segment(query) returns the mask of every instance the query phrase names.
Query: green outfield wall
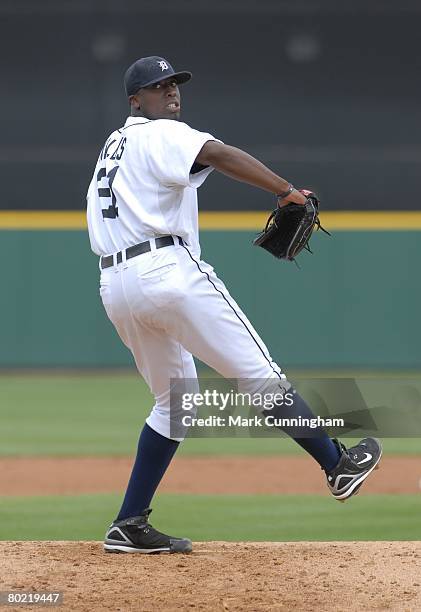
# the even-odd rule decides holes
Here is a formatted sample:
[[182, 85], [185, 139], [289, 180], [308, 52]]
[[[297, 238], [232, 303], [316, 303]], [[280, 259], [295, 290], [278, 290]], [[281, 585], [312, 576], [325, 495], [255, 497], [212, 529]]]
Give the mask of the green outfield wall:
[[[315, 255], [304, 253], [299, 258], [301, 269], [290, 263], [277, 261], [264, 251], [251, 246], [254, 231], [204, 231], [201, 236], [203, 257], [213, 265], [268, 346], [274, 359], [286, 367], [327, 368], [421, 368], [421, 334], [420, 231], [338, 231], [331, 239], [320, 233], [312, 239]], [[0, 234], [1, 288], [0, 315], [1, 326], [0, 367], [128, 366], [132, 364], [130, 353], [121, 344], [102, 309], [98, 292], [98, 259], [90, 251], [87, 233], [81, 230], [1, 230]]]

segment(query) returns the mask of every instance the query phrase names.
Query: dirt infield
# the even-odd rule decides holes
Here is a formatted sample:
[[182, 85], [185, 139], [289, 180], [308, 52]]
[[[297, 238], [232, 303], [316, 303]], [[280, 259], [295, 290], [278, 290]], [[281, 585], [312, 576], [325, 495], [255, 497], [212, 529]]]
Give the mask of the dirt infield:
[[[181, 610], [220, 611], [290, 611], [295, 609], [299, 612], [332, 610], [341, 611], [381, 610], [414, 612], [421, 609], [421, 542], [329, 543], [231, 543], [213, 542], [196, 544], [191, 555], [123, 555], [105, 554], [99, 542], [3, 542], [0, 581], [2, 590], [63, 591], [63, 610], [88, 612], [98, 610], [155, 612]], [[7, 606], [7, 610], [22, 610], [22, 607]], [[34, 606], [25, 606], [26, 611], [40, 609]]]
[[[320, 469], [312, 459], [306, 456], [250, 457], [241, 456], [219, 457], [196, 457], [177, 457], [170, 467], [160, 487], [160, 492], [203, 494], [326, 494], [326, 485]], [[131, 470], [132, 458], [86, 457], [64, 458], [50, 458], [29, 457], [25, 458], [0, 458], [0, 495], [43, 495], [116, 492], [124, 490]], [[365, 486], [365, 493], [378, 494], [382, 493], [403, 494], [419, 493], [421, 480], [421, 459], [417, 456], [394, 457], [382, 459], [381, 469], [370, 478]]]

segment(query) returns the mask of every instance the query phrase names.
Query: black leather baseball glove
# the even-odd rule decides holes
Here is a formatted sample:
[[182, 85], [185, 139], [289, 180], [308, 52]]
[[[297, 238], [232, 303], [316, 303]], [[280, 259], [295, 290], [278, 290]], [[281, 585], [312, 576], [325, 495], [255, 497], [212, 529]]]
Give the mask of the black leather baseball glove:
[[316, 195], [312, 192], [305, 190], [299, 190], [307, 199], [305, 204], [301, 204], [289, 203], [273, 211], [270, 216], [263, 231], [254, 239], [253, 244], [263, 248], [278, 258], [293, 261], [298, 254], [304, 249], [312, 252], [309, 247], [308, 243], [315, 228], [320, 229], [330, 235], [321, 225], [318, 217], [319, 209], [319, 201]]

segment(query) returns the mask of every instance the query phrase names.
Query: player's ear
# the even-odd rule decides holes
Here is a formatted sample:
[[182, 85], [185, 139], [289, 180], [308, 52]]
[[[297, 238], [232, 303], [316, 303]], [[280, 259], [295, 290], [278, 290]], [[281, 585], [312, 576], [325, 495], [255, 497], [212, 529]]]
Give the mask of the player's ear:
[[140, 109], [140, 100], [138, 94], [133, 94], [135, 95], [130, 95], [128, 98], [131, 108], [138, 110]]

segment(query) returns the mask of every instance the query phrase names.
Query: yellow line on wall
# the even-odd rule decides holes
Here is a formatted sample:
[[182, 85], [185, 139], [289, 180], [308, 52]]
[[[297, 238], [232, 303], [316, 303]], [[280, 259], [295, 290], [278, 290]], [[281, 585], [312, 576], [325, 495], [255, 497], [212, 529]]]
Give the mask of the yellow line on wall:
[[[372, 231], [421, 230], [421, 211], [327, 211], [321, 213], [321, 220], [326, 229], [333, 231], [361, 230]], [[0, 211], [0, 229], [11, 230], [86, 230], [86, 215], [84, 211]], [[256, 211], [205, 211], [200, 213], [200, 229], [205, 230], [240, 230], [259, 231], [264, 227], [269, 213]]]
[[387, 230], [391, 231], [398, 230], [421, 230], [421, 211], [329, 211], [321, 213], [320, 217], [323, 224], [328, 229], [330, 226], [332, 230], [380, 230], [378, 231]]
[[86, 213], [79, 211], [0, 211], [0, 229], [25, 230], [71, 230], [86, 229]]
[[[421, 230], [421, 211], [374, 211], [327, 211], [321, 213], [320, 218], [324, 227], [329, 230], [335, 231], [358, 230]], [[264, 226], [270, 213], [249, 211], [239, 212], [207, 212], [200, 213], [200, 229], [217, 230], [247, 230], [260, 231]]]

